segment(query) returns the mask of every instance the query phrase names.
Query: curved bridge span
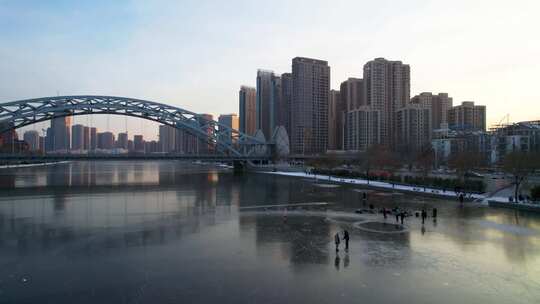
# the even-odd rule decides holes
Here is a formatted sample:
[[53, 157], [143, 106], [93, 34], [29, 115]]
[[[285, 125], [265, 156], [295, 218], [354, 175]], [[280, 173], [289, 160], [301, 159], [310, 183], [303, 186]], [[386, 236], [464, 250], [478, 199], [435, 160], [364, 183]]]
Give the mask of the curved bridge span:
[[130, 116], [150, 120], [185, 131], [204, 141], [214, 145], [217, 149], [225, 154], [235, 157], [248, 157], [256, 154], [260, 157], [269, 157], [271, 150], [270, 144], [259, 139], [240, 132], [216, 121], [207, 119], [202, 115], [177, 107], [152, 101], [123, 97], [87, 95], [80, 95], [76, 96], [69, 96], [47, 97], [9, 102], [0, 104], [0, 133], [59, 117], [98, 114], [108, 114]]

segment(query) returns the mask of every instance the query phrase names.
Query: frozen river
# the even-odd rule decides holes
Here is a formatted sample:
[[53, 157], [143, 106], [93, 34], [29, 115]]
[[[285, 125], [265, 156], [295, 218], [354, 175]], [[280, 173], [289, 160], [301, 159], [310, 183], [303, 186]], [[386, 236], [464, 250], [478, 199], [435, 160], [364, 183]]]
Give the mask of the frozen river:
[[[223, 169], [170, 161], [112, 162], [75, 162], [48, 166], [0, 170], [0, 303], [375, 303], [540, 303], [540, 216], [470, 204], [461, 207], [456, 202], [381, 191], [369, 191], [367, 203], [361, 200], [363, 190], [359, 186], [330, 184], [301, 178], [264, 174], [246, 174], [237, 176]], [[438, 220], [429, 218], [423, 227], [419, 218], [406, 218], [404, 226], [396, 226], [393, 216], [385, 220], [378, 214], [355, 214], [354, 209], [367, 208], [371, 203], [376, 208], [397, 206], [413, 210], [438, 208]], [[350, 250], [334, 251], [333, 235], [346, 229], [351, 233]]]

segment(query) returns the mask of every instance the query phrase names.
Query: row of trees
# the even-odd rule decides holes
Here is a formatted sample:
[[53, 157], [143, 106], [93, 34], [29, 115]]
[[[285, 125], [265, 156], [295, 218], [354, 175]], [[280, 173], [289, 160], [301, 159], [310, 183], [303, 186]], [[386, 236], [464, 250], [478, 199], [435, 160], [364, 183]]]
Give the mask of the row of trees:
[[[435, 167], [435, 153], [431, 146], [427, 146], [419, 151], [412, 153], [409, 151], [401, 151], [395, 152], [384, 146], [380, 146], [376, 145], [371, 147], [365, 152], [358, 153], [354, 159], [345, 161], [341, 160], [338, 157], [331, 155], [309, 161], [309, 165], [322, 169], [332, 169], [344, 164], [356, 166], [368, 180], [373, 176], [375, 171], [383, 171], [388, 175], [388, 178], [393, 177], [397, 171], [403, 168], [408, 168], [411, 172], [414, 168], [421, 175], [422, 179], [427, 180], [429, 174]], [[513, 184], [515, 185], [514, 196], [518, 196], [520, 188], [525, 180], [536, 171], [540, 169], [540, 153], [535, 153], [514, 152], [504, 156], [498, 167], [505, 173], [512, 176]], [[472, 183], [466, 179], [471, 172], [477, 169], [487, 167], [486, 161], [481, 155], [476, 153], [458, 152], [451, 156], [447, 163], [449, 168], [455, 170], [456, 176], [460, 184]]]
[[[534, 153], [516, 152], [512, 152], [504, 157], [501, 163], [501, 169], [506, 173], [512, 176], [512, 182], [514, 186], [514, 198], [517, 198], [519, 196], [521, 187], [528, 177], [540, 170], [540, 153]], [[534, 193], [532, 193], [533, 199], [536, 195], [535, 191], [531, 191]]]

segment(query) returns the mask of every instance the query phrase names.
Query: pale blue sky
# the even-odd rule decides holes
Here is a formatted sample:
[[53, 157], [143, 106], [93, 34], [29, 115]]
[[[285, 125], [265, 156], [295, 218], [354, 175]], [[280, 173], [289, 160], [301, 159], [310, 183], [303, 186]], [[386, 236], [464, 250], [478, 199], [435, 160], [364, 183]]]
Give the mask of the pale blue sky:
[[[460, 1], [388, 1], [248, 1], [50, 1], [0, 0], [0, 102], [53, 95], [94, 94], [127, 96], [169, 103], [197, 112], [224, 113], [237, 112], [237, 92], [240, 84], [254, 85], [257, 68], [272, 69], [279, 73], [290, 71], [291, 59], [297, 55], [328, 60], [332, 70], [332, 88], [348, 77], [361, 77], [364, 63], [376, 57], [403, 61], [411, 65], [413, 95], [423, 91], [448, 92], [456, 104], [467, 99], [488, 106], [488, 124], [496, 123], [508, 112], [511, 120], [540, 119], [540, 93], [536, 88], [540, 73], [540, 36], [539, 1]], [[128, 125], [148, 136], [156, 134], [150, 123], [129, 120]], [[116, 131], [125, 128], [125, 119], [116, 116], [109, 119], [109, 127]], [[106, 128], [104, 118], [94, 118], [99, 127]], [[76, 118], [81, 122], [86, 123], [87, 118]]]

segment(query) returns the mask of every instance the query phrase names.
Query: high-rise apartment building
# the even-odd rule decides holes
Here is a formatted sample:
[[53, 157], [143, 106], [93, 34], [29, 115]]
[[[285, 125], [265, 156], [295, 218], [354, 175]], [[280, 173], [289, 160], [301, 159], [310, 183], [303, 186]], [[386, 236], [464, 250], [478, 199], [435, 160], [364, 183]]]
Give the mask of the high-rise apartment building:
[[126, 133], [119, 133], [118, 136], [116, 144], [117, 149], [118, 148], [127, 150], [128, 148], [128, 134]]
[[90, 128], [85, 126], [83, 132], [83, 149], [85, 150], [89, 150], [90, 148]]
[[292, 153], [297, 154], [304, 154], [325, 153], [327, 148], [328, 141], [328, 102], [330, 86], [330, 68], [326, 61], [300, 57], [296, 57], [292, 61], [293, 92], [291, 118], [291, 141]]
[[272, 131], [274, 117], [275, 113], [274, 114], [275, 107], [273, 103], [276, 99], [273, 99], [273, 92], [276, 81], [275, 80], [275, 76], [273, 71], [263, 70], [257, 70], [256, 87], [256, 129], [262, 131], [266, 139], [268, 140], [272, 134], [273, 130]]
[[90, 150], [92, 150], [92, 151], [97, 149], [97, 140], [98, 142], [97, 135], [97, 128], [93, 127], [91, 127], [90, 130]]
[[197, 154], [198, 152], [199, 138], [194, 135], [184, 130], [176, 130], [176, 150], [178, 153], [185, 154]]
[[431, 115], [432, 111], [430, 107], [422, 104], [412, 103], [396, 111], [396, 139], [397, 137], [396, 147], [399, 151], [416, 152], [420, 151], [425, 147], [431, 145], [432, 133], [432, 120]]
[[[343, 149], [347, 141], [348, 143], [348, 132], [351, 128], [351, 126], [347, 126], [348, 122], [347, 121], [348, 116], [347, 113], [354, 110], [366, 105], [367, 100], [366, 96], [366, 92], [365, 83], [363, 79], [357, 78], [349, 78], [340, 84], [340, 97], [341, 99], [339, 104], [341, 108], [344, 113], [342, 117], [342, 122], [345, 127], [341, 129], [342, 135], [342, 139], [340, 143], [341, 149]], [[355, 130], [356, 134], [360, 131], [356, 131]]]
[[342, 150], [342, 133], [343, 129], [342, 122], [342, 111], [340, 107], [341, 102], [340, 91], [335, 90], [331, 90], [329, 94], [328, 119], [328, 150]]
[[143, 135], [134, 135], [133, 144], [133, 150], [140, 153], [145, 152], [145, 142], [143, 138]]
[[145, 141], [144, 144], [144, 152], [147, 153], [152, 153], [159, 152], [159, 144], [157, 141], [153, 140], [151, 141]]
[[43, 152], [44, 150], [45, 152], [45, 137], [43, 136], [39, 136], [39, 146], [38, 150]]
[[176, 145], [175, 140], [176, 142], [176, 129], [173, 127], [166, 125], [160, 125], [159, 128], [159, 140], [161, 151], [162, 152], [169, 153], [175, 151]]
[[290, 115], [291, 110], [292, 98], [293, 91], [292, 86], [292, 73], [285, 73], [281, 75], [281, 93], [282, 93], [281, 97], [280, 116], [280, 120], [277, 125], [283, 125], [290, 139], [291, 113]]
[[434, 130], [439, 129], [448, 129], [448, 111], [452, 108], [453, 102], [452, 98], [446, 93], [440, 93], [435, 95], [430, 92], [424, 92], [411, 98], [411, 103], [415, 104], [419, 104], [428, 107], [431, 111], [431, 115], [432, 121], [431, 125]]
[[214, 152], [215, 150], [215, 145], [207, 139], [211, 137], [213, 133], [213, 128], [208, 122], [213, 120], [213, 115], [211, 114], [201, 114], [198, 119], [199, 123], [199, 125], [207, 125], [205, 132], [209, 136], [205, 139], [198, 139], [197, 149], [199, 154], [210, 154]]
[[32, 151], [37, 151], [41, 148], [39, 147], [40, 143], [40, 139], [39, 132], [35, 130], [28, 130], [30, 131], [26, 131], [23, 135], [23, 139], [28, 145], [29, 150]]
[[277, 126], [284, 125], [285, 121], [284, 118], [286, 109], [283, 103], [282, 96], [282, 81], [280, 76], [272, 75], [271, 85], [270, 108], [271, 106], [270, 115], [270, 122], [269, 126], [270, 136], [265, 138], [269, 141]]
[[72, 116], [66, 116], [64, 117], [59, 117], [51, 119], [51, 125], [53, 140], [53, 150], [58, 151], [65, 151], [70, 150], [71, 144], [70, 146], [71, 140], [71, 130]]
[[363, 79], [357, 78], [347, 78], [349, 79], [341, 83], [340, 88], [341, 97], [347, 111], [351, 111], [360, 107], [366, 105], [366, 95], [365, 84]]
[[82, 124], [72, 125], [72, 138], [71, 149], [74, 150], [84, 150], [84, 128], [85, 128]]
[[381, 115], [381, 143], [394, 149], [396, 140], [395, 132], [395, 114], [397, 110], [407, 105], [410, 100], [410, 66], [399, 61], [389, 61], [383, 58], [377, 58], [364, 64], [364, 78], [366, 94], [366, 104], [372, 107], [373, 110], [379, 110]]
[[476, 105], [471, 101], [466, 101], [459, 105], [452, 108], [448, 111], [448, 121], [449, 127], [456, 130], [473, 131], [486, 131], [486, 107], [482, 105]]
[[51, 127], [50, 127], [46, 129], [45, 144], [45, 152], [50, 152], [54, 151], [54, 137], [53, 132]]
[[101, 133], [97, 133], [97, 146], [99, 149], [110, 150], [114, 148], [115, 138], [113, 133], [111, 132], [103, 132]]
[[[239, 120], [237, 115], [235, 114], [223, 114], [218, 117], [218, 121], [220, 125], [224, 125], [232, 129], [237, 130], [238, 130], [239, 124]], [[219, 130], [220, 136], [219, 140], [224, 142], [229, 145], [230, 145], [237, 142], [238, 138], [232, 136], [234, 135], [234, 134], [227, 130], [222, 130], [222, 128], [218, 126]]]
[[382, 143], [381, 142], [381, 111], [372, 109], [372, 107], [364, 105], [347, 112], [347, 118], [346, 131], [347, 135], [344, 149], [358, 151], [365, 152], [370, 146]]
[[257, 96], [256, 89], [251, 87], [245, 86], [241, 86], [239, 93], [239, 131], [246, 134], [250, 135], [254, 135], [257, 129], [256, 122], [257, 112], [256, 108], [256, 104]]

